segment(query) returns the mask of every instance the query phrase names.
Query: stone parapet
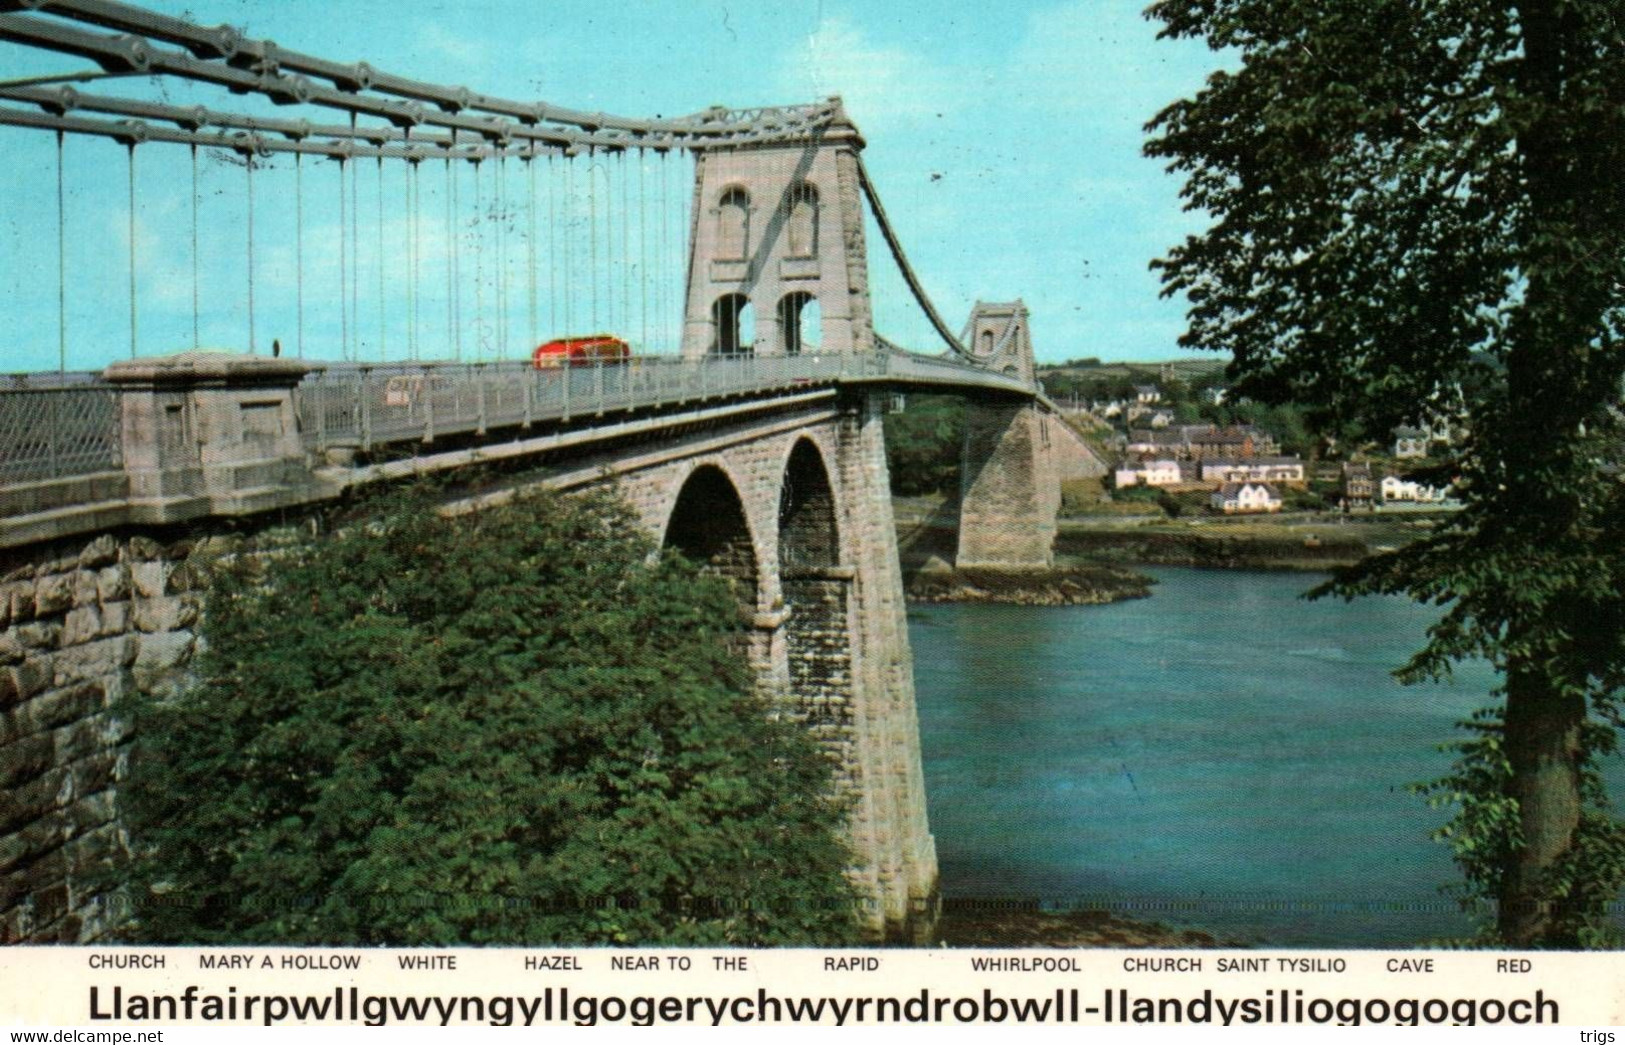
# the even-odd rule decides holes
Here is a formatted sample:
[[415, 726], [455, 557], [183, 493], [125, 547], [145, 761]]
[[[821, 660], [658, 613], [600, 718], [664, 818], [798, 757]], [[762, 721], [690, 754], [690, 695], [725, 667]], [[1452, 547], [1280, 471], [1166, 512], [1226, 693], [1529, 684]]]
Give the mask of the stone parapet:
[[102, 388], [111, 390], [118, 456], [113, 469], [3, 485], [4, 512], [0, 514], [0, 548], [21, 547], [129, 526], [160, 526], [209, 517], [240, 516], [299, 505], [333, 495], [308, 465], [294, 402], [294, 389], [314, 367], [303, 362], [220, 353], [184, 353], [179, 355], [121, 361], [102, 372]]
[[315, 494], [316, 483], [306, 461], [293, 399], [294, 389], [314, 367], [299, 361], [249, 356], [193, 352], [158, 358], [125, 360], [105, 369], [102, 378], [120, 389], [124, 467], [129, 483], [132, 522], [159, 524], [211, 514], [232, 515], [303, 502]]

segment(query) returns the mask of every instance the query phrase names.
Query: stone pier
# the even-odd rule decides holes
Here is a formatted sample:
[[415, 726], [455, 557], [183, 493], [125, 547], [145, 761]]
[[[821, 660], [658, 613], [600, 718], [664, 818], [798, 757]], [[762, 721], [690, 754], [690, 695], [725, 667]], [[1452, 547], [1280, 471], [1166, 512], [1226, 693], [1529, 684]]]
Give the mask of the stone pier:
[[[1060, 468], [1054, 439], [1063, 433], [1051, 428], [1060, 422], [1029, 400], [980, 396], [968, 400], [962, 458], [958, 565], [1045, 568], [1052, 564], [1059, 498]], [[976, 303], [970, 322], [971, 350], [984, 366], [1032, 382], [1035, 368], [1027, 308], [1019, 301], [1011, 303]]]

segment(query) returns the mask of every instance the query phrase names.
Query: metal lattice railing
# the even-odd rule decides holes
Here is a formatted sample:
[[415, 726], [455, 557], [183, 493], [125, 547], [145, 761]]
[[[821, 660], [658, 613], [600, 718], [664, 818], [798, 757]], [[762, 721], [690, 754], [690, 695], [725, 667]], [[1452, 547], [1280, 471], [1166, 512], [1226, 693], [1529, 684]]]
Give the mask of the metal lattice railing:
[[0, 377], [0, 484], [19, 484], [122, 469], [119, 394], [113, 386], [100, 384], [93, 374]]
[[545, 421], [567, 422], [573, 419], [728, 395], [781, 390], [829, 383], [876, 368], [867, 357], [834, 354], [822, 356], [768, 357], [745, 356], [689, 360], [666, 357], [637, 357], [622, 363], [537, 369], [526, 363], [357, 367], [333, 368], [309, 376], [297, 389], [301, 427], [307, 446], [320, 451], [334, 445], [370, 448], [377, 444], [472, 433]]
[[725, 396], [792, 391], [849, 381], [886, 379], [950, 386], [976, 385], [1018, 392], [1027, 388], [1017, 378], [947, 360], [891, 351], [862, 354], [739, 355], [698, 359], [646, 356], [619, 363], [537, 369], [526, 363], [391, 365], [333, 368], [309, 376], [297, 389], [301, 429], [307, 446], [317, 451], [346, 446], [369, 449], [375, 445], [416, 439], [426, 442], [442, 437], [550, 421], [563, 422], [615, 412], [673, 405]]
[[[335, 447], [367, 449], [380, 445], [523, 427], [535, 422], [569, 422], [640, 409], [669, 407], [732, 396], [778, 394], [848, 382], [895, 381], [906, 384], [1030, 391], [1017, 378], [947, 359], [916, 355], [887, 348], [878, 352], [756, 356], [747, 354], [699, 359], [647, 356], [612, 364], [538, 369], [527, 363], [345, 365], [311, 373], [295, 390], [300, 429], [307, 448], [319, 452]], [[121, 390], [92, 373], [0, 376], [0, 486], [73, 478], [122, 469]]]

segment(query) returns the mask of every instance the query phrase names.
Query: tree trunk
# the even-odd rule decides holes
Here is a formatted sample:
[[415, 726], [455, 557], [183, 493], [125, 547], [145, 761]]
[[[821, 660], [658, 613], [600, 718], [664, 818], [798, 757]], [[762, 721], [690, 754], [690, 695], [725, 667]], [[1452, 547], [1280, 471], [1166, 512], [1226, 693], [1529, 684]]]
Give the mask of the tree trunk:
[[1514, 947], [1575, 945], [1559, 936], [1568, 930], [1562, 903], [1551, 901], [1547, 880], [1552, 869], [1573, 847], [1581, 811], [1580, 779], [1581, 731], [1586, 712], [1584, 696], [1564, 693], [1539, 665], [1514, 665], [1508, 670], [1505, 750], [1512, 769], [1508, 794], [1517, 801], [1523, 845], [1509, 855], [1500, 887], [1498, 928], [1504, 943]]

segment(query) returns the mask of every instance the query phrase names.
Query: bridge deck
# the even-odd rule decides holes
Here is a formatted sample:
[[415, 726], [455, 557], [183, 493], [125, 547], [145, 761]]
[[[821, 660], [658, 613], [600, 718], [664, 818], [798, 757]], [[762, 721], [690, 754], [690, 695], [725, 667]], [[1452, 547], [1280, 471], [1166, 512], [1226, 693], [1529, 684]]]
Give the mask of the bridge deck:
[[[808, 354], [775, 357], [746, 355], [689, 360], [665, 356], [636, 357], [623, 364], [538, 370], [527, 363], [328, 365], [311, 373], [294, 392], [302, 438], [310, 451], [422, 441], [544, 422], [586, 424], [606, 413], [677, 408], [705, 399], [779, 395], [789, 391], [846, 385], [876, 385], [944, 391], [984, 390], [1031, 397], [1036, 391], [1013, 377], [949, 360], [894, 351], [865, 354]], [[93, 374], [40, 374], [0, 379], [0, 486], [68, 479], [120, 469], [123, 459], [119, 388]], [[0, 518], [10, 513], [0, 499]]]

